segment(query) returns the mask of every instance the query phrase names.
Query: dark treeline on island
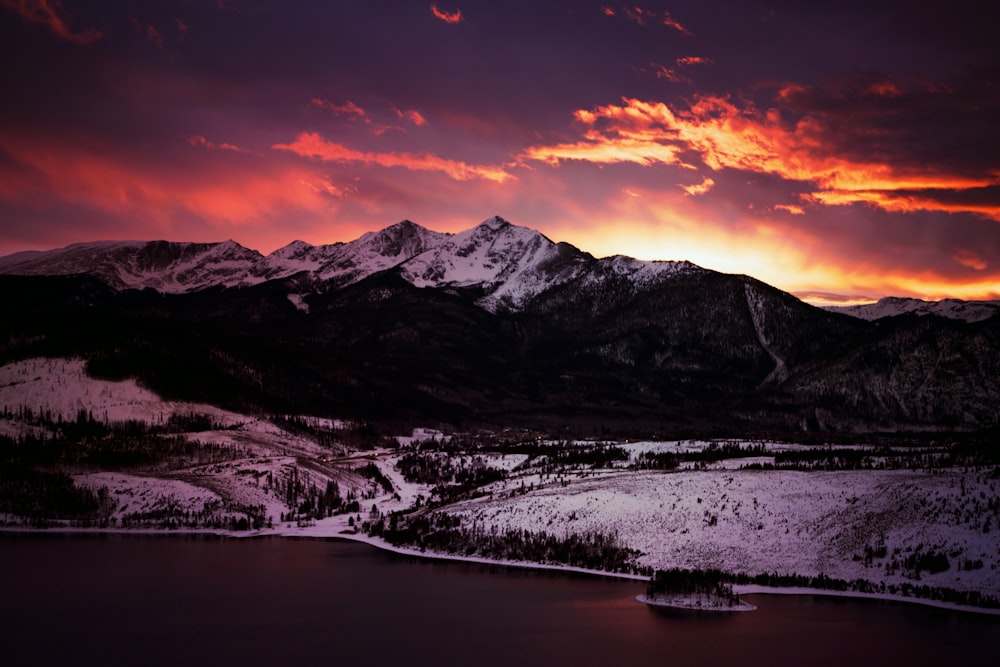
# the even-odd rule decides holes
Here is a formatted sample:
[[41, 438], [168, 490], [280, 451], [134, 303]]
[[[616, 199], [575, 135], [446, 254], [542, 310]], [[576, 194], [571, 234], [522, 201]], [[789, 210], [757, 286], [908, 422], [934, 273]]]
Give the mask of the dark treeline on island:
[[830, 577], [824, 574], [813, 576], [793, 574], [763, 573], [752, 575], [744, 573], [729, 573], [714, 569], [694, 570], [676, 568], [656, 571], [651, 578], [647, 593], [651, 597], [689, 595], [715, 595], [724, 599], [730, 597], [737, 599], [733, 592], [733, 585], [752, 585], [779, 588], [804, 588], [838, 592], [889, 595], [942, 602], [965, 606], [996, 609], [1000, 609], [1000, 598], [976, 591], [963, 591], [937, 586], [922, 585], [906, 582], [898, 584], [882, 582], [872, 582], [864, 579], [846, 580]]

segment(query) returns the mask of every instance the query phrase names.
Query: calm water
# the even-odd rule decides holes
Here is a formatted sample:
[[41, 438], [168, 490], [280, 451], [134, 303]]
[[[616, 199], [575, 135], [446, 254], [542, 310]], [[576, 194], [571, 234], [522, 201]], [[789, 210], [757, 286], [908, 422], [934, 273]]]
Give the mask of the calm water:
[[111, 665], [269, 664], [382, 665], [800, 665], [992, 665], [1000, 648], [1000, 619], [902, 604], [815, 597], [749, 596], [759, 611], [713, 617], [661, 614], [632, 600], [643, 588], [641, 583], [408, 559], [352, 543], [279, 539], [232, 540], [205, 538], [116, 536], [0, 536], [0, 665], [92, 664]]

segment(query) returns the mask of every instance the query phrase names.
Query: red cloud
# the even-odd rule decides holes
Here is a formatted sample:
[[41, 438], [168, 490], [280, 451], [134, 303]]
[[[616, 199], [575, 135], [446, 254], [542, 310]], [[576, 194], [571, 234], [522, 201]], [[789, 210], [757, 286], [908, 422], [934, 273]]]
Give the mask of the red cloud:
[[[685, 35], [689, 36], [693, 33], [672, 17], [670, 13], [666, 11], [661, 15], [652, 10], [644, 9], [638, 6], [624, 6], [621, 10], [626, 19], [640, 26], [645, 26], [651, 24], [657, 24], [669, 27]], [[617, 12], [613, 9], [607, 6], [603, 6], [601, 10], [604, 15], [612, 17], [616, 16]]]
[[816, 190], [805, 197], [815, 203], [829, 205], [867, 203], [889, 211], [926, 210], [973, 213], [1000, 220], [1000, 206], [992, 202], [966, 202], [958, 198], [944, 199], [941, 192], [971, 192], [1000, 184], [998, 173], [959, 174], [931, 165], [920, 168], [883, 161], [860, 159], [840, 149], [837, 141], [842, 139], [825, 125], [824, 117], [805, 115], [793, 123], [786, 122], [775, 108], [763, 114], [752, 108], [740, 108], [723, 97], [701, 97], [686, 110], [675, 111], [665, 104], [625, 98], [622, 104], [577, 111], [574, 118], [586, 128], [580, 142], [530, 147], [520, 157], [556, 165], [563, 161], [574, 160], [606, 164], [628, 162], [644, 165], [664, 164], [696, 169], [682, 158], [695, 152], [705, 166], [714, 171], [734, 169], [778, 176], [786, 180], [812, 184]]
[[462, 19], [462, 15], [460, 10], [456, 10], [455, 12], [448, 12], [439, 10], [435, 4], [431, 4], [431, 13], [437, 18], [449, 24], [458, 24]]
[[24, 20], [35, 23], [40, 23], [48, 26], [51, 31], [64, 40], [79, 44], [86, 45], [92, 44], [103, 37], [103, 33], [95, 29], [87, 29], [74, 33], [70, 26], [71, 19], [62, 8], [60, 0], [0, 0], [0, 4], [19, 13]]
[[[146, 233], [160, 234], [155, 229], [169, 230], [176, 221], [196, 219], [211, 225], [252, 225], [300, 210], [326, 215], [335, 201], [350, 190], [342, 187], [338, 193], [326, 177], [306, 168], [248, 158], [246, 153], [219, 153], [215, 160], [224, 160], [224, 168], [209, 159], [171, 164], [111, 155], [102, 150], [94, 150], [88, 143], [62, 137], [38, 136], [30, 137], [0, 131], [0, 149], [7, 157], [10, 164], [0, 167], [0, 201], [30, 208], [42, 200], [61, 201], [80, 208], [96, 210], [143, 227]], [[202, 145], [202, 137], [194, 136], [189, 141], [195, 145]]]
[[979, 255], [971, 251], [965, 250], [961, 250], [952, 255], [953, 260], [962, 265], [977, 271], [984, 271], [989, 267], [989, 263]]
[[682, 66], [689, 66], [699, 64], [714, 64], [713, 60], [709, 58], [699, 57], [681, 57], [676, 60], [677, 65]]
[[400, 167], [413, 171], [440, 171], [455, 180], [462, 181], [480, 179], [502, 183], [515, 177], [501, 167], [473, 165], [460, 161], [449, 160], [432, 154], [361, 152], [326, 140], [316, 133], [302, 133], [291, 144], [275, 144], [271, 148], [293, 152], [302, 157], [315, 158], [325, 162], [346, 163], [359, 163], [389, 168]]

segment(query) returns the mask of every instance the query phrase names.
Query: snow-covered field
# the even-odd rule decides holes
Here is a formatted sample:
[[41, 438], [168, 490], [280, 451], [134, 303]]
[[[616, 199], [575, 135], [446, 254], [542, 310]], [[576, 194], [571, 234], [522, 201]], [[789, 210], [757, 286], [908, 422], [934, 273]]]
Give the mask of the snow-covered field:
[[[547, 485], [536, 479], [534, 491], [505, 495], [500, 485], [492, 496], [458, 503], [446, 510], [482, 525], [548, 531], [557, 534], [596, 532], [616, 533], [623, 544], [644, 552], [639, 562], [657, 568], [714, 568], [751, 573], [773, 572], [892, 582], [905, 582], [902, 573], [885, 574], [894, 554], [900, 561], [919, 547], [949, 554], [951, 562], [983, 560], [982, 568], [958, 571], [955, 567], [937, 575], [922, 574], [924, 584], [1000, 593], [1000, 537], [995, 530], [983, 532], [984, 500], [997, 496], [998, 480], [957, 472], [868, 471], [822, 472], [709, 470], [668, 472], [609, 472]], [[866, 561], [866, 546], [874, 550], [880, 543], [886, 546], [887, 556]]]
[[138, 385], [134, 380], [108, 381], [91, 378], [86, 373], [83, 359], [37, 358], [13, 363], [0, 367], [0, 410], [6, 408], [15, 413], [20, 408], [29, 408], [36, 413], [49, 414], [53, 421], [71, 421], [76, 419], [79, 411], [91, 412], [94, 419], [106, 423], [133, 420], [153, 424], [163, 423], [173, 414], [200, 414], [212, 417], [216, 422], [227, 426], [240, 423], [245, 417], [209, 405], [164, 401], [156, 394]]
[[[750, 573], [777, 572], [891, 583], [916, 583], [1000, 595], [1000, 477], [994, 469], [884, 470], [813, 472], [738, 469], [748, 463], [773, 461], [773, 457], [725, 459], [694, 469], [688, 464], [675, 471], [645, 471], [627, 468], [644, 453], [687, 453], [704, 451], [712, 442], [685, 441], [617, 443], [630, 457], [606, 469], [570, 465], [552, 473], [532, 464], [527, 454], [480, 451], [452, 455], [467, 466], [472, 460], [506, 472], [507, 478], [483, 487], [484, 496], [436, 508], [480, 526], [548, 532], [559, 536], [597, 531], [617, 535], [621, 544], [642, 551], [639, 563], [655, 568], [711, 568]], [[246, 508], [262, 508], [268, 527], [231, 534], [270, 534], [325, 537], [350, 536], [385, 547], [385, 542], [356, 534], [357, 523], [426, 503], [432, 496], [432, 485], [407, 483], [394, 464], [417, 442], [447, 438], [439, 432], [423, 429], [399, 438], [405, 449], [343, 454], [344, 447], [323, 447], [307, 436], [294, 434], [259, 416], [237, 414], [206, 405], [166, 401], [132, 381], [110, 382], [87, 377], [81, 359], [33, 359], [0, 367], [0, 413], [0, 434], [15, 438], [44, 430], [17, 417], [23, 407], [71, 422], [81, 410], [104, 422], [136, 420], [155, 425], [176, 414], [211, 416], [214, 430], [182, 434], [187, 440], [239, 453], [225, 460], [128, 472], [78, 471], [73, 477], [75, 484], [104, 494], [111, 526], [133, 525], [136, 517], [199, 515], [225, 517]], [[318, 519], [305, 518], [289, 495], [289, 485], [322, 490], [335, 483], [344, 497], [357, 498], [359, 510]], [[919, 582], [901, 564], [909, 557], [927, 551], [946, 555], [951, 567], [937, 574], [921, 573]], [[362, 474], [362, 468], [373, 465], [392, 483], [392, 493]], [[803, 446], [778, 443], [739, 443], [747, 446], [764, 445], [768, 452], [794, 450]], [[314, 428], [339, 429], [344, 422], [304, 418]]]

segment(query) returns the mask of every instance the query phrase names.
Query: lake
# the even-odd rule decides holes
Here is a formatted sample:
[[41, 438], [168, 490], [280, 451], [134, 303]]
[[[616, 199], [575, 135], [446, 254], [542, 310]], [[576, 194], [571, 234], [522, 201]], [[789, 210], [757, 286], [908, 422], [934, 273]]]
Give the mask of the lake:
[[806, 596], [745, 596], [760, 608], [754, 612], [712, 615], [658, 612], [633, 600], [645, 587], [639, 582], [406, 558], [351, 542], [273, 538], [233, 539], [206, 537], [119, 535], [0, 534], [0, 643], [3, 665], [226, 665], [559, 665], [814, 665], [859, 666], [979, 664], [993, 660], [1000, 645], [1000, 618], [899, 603]]

